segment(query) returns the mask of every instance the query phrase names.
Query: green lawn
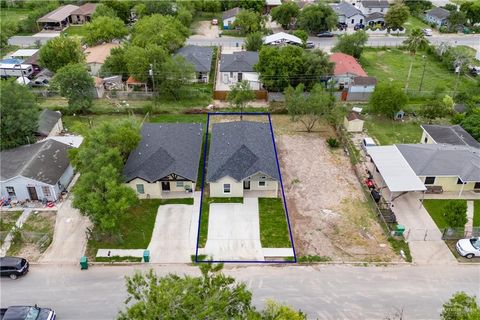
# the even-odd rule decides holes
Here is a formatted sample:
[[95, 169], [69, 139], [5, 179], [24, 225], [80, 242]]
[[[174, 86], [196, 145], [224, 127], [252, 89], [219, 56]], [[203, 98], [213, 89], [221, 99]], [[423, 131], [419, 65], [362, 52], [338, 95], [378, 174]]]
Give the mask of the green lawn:
[[[375, 76], [380, 83], [391, 81], [397, 82], [404, 86], [407, 77], [412, 57], [408, 52], [398, 49], [389, 49], [385, 50], [369, 48], [366, 48], [363, 53], [359, 61], [369, 76]], [[432, 55], [426, 55], [425, 61], [422, 57], [422, 53], [418, 53], [414, 58], [413, 66], [409, 84], [409, 90], [418, 90], [420, 84], [423, 71], [424, 62], [426, 61], [426, 65], [422, 91], [432, 91], [437, 87], [445, 87], [447, 91], [455, 91], [456, 75], [448, 69]], [[458, 90], [464, 89], [475, 90], [476, 82], [470, 78], [461, 75]]]
[[474, 203], [474, 211], [473, 226], [476, 227], [480, 227], [480, 200], [475, 200]]
[[83, 37], [87, 35], [87, 31], [86, 30], [85, 25], [80, 25], [78, 26], [70, 26], [60, 33], [63, 35], [72, 36], [74, 36]]
[[465, 200], [449, 200], [429, 199], [425, 199], [423, 203], [424, 206], [436, 224], [439, 229], [441, 230], [449, 227], [447, 223], [444, 218], [444, 209], [447, 204], [451, 201], [454, 201], [465, 202]]
[[200, 224], [200, 234], [198, 246], [200, 248], [204, 248], [207, 240], [208, 235], [208, 231], [209, 209], [211, 203], [243, 203], [243, 198], [239, 197], [224, 197], [226, 198], [218, 197], [214, 197], [210, 198], [205, 196], [202, 203], [202, 214]]
[[379, 116], [369, 116], [364, 123], [369, 135], [377, 140], [382, 145], [387, 145], [399, 143], [419, 143], [422, 135], [422, 131], [418, 123], [395, 121]]
[[264, 248], [290, 248], [291, 244], [290, 239], [286, 216], [283, 204], [283, 200], [279, 198], [259, 198], [259, 200], [260, 237], [262, 246]]
[[29, 9], [19, 8], [1, 8], [0, 11], [0, 21], [9, 21], [7, 20], [15, 21], [19, 21], [25, 19], [30, 11]]
[[120, 218], [118, 226], [118, 232], [117, 236], [109, 237], [95, 236], [96, 232], [93, 229], [93, 236], [89, 239], [87, 251], [90, 258], [94, 258], [98, 249], [146, 249], [150, 242], [157, 214], [158, 206], [168, 204], [182, 204], [193, 205], [193, 198], [188, 198], [184, 199], [158, 199], [140, 200], [139, 204], [131, 208], [128, 213]]
[[407, 34], [410, 34], [412, 29], [420, 29], [431, 28], [431, 27], [419, 18], [412, 16], [410, 16], [404, 26], [405, 26]]

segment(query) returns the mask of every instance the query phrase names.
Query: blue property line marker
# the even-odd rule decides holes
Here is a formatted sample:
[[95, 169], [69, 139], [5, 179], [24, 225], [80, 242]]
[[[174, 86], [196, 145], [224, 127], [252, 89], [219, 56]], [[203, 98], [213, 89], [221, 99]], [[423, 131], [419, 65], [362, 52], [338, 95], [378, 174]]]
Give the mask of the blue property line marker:
[[[215, 113], [207, 113], [206, 132], [205, 139], [202, 174], [202, 183], [200, 200], [200, 204], [197, 239], [196, 247], [195, 260], [196, 263], [268, 263], [296, 263], [297, 259], [289, 216], [286, 200], [283, 183], [278, 157], [275, 140], [270, 114], [269, 112], [260, 112], [256, 113], [252, 112], [217, 112]], [[201, 226], [202, 210], [203, 197], [205, 184], [205, 179], [206, 165], [208, 146], [208, 140], [210, 116], [214, 116], [216, 115], [266, 115], [268, 119], [274, 151], [279, 178], [282, 194], [283, 202], [288, 229], [294, 257], [293, 261], [276, 260], [268, 261], [244, 260], [199, 260], [198, 256], [200, 233]]]

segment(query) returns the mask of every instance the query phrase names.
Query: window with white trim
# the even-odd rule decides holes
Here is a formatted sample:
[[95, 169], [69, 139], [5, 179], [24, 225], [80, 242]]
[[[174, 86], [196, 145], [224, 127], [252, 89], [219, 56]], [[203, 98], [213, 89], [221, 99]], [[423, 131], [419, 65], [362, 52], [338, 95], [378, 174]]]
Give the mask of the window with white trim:
[[144, 185], [142, 184], [137, 184], [136, 187], [137, 192], [140, 194], [144, 194]]
[[14, 188], [15, 187], [7, 186], [6, 189], [7, 192], [10, 197], [15, 197], [16, 195]]
[[43, 186], [41, 187], [44, 197], [50, 197], [52, 196], [50, 187], [46, 186]]
[[259, 187], [265, 187], [266, 186], [266, 182], [264, 181], [259, 181], [258, 184]]
[[223, 193], [226, 194], [230, 194], [231, 192], [231, 185], [229, 184], [223, 184]]
[[177, 181], [176, 183], [176, 187], [179, 188], [183, 188], [184, 186], [184, 182], [182, 181]]

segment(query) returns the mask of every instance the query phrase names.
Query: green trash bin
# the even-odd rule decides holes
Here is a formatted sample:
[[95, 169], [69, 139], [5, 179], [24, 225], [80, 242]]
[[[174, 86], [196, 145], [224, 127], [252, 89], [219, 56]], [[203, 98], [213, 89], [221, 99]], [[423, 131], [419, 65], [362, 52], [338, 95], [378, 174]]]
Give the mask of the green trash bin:
[[82, 256], [84, 257], [81, 257], [80, 262], [81, 270], [85, 270], [88, 269], [88, 260], [86, 256]]
[[402, 236], [405, 231], [405, 226], [399, 224], [396, 226], [395, 235], [396, 236]]
[[148, 263], [150, 259], [150, 254], [149, 250], [144, 250], [143, 255], [143, 259], [145, 263]]

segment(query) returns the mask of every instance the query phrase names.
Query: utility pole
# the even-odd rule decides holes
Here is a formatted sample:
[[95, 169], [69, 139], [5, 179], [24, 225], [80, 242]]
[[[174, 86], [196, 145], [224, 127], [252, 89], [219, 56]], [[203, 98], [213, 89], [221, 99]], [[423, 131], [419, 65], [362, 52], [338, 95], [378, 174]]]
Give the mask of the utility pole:
[[419, 92], [423, 91], [422, 90], [422, 89], [424, 78], [425, 73], [426, 69], [426, 56], [424, 55], [422, 56], [424, 60], [423, 70], [420, 84], [419, 88]]
[[150, 64], [149, 76], [150, 75], [152, 79], [152, 91], [155, 92], [155, 83], [154, 72], [155, 62], [154, 60], [154, 64]]

